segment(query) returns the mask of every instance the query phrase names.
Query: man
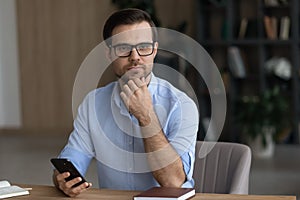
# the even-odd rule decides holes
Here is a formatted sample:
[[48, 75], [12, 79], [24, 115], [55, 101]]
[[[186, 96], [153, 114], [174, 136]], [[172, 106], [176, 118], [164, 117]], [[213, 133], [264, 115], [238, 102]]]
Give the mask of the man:
[[[100, 188], [132, 190], [145, 190], [155, 186], [184, 187], [193, 187], [194, 183], [192, 178], [196, 137], [198, 126], [198, 113], [197, 108], [193, 101], [182, 92], [178, 90], [166, 81], [156, 77], [152, 72], [154, 59], [157, 53], [158, 44], [156, 28], [150, 17], [146, 12], [136, 9], [125, 9], [114, 13], [109, 17], [104, 26], [103, 35], [108, 48], [107, 56], [112, 61], [111, 65], [118, 80], [103, 87], [90, 92], [79, 107], [77, 116], [74, 122], [74, 129], [70, 136], [68, 143], [59, 156], [71, 160], [81, 173], [84, 175], [92, 158], [97, 158], [98, 179]], [[70, 175], [68, 172], [60, 174], [55, 170], [53, 176], [54, 184], [67, 195], [73, 197], [86, 190], [92, 184], [84, 183], [76, 187], [71, 187], [80, 181], [80, 177], [67, 182], [64, 180]]]

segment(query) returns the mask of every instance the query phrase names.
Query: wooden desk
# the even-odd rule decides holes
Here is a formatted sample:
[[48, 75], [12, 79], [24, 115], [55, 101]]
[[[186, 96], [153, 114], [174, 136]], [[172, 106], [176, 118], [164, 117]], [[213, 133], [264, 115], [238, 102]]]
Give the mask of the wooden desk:
[[[87, 191], [76, 197], [76, 200], [89, 200], [87, 199], [96, 200], [102, 200], [100, 199], [107, 200], [132, 200], [134, 195], [141, 193], [137, 191], [123, 191], [103, 189], [96, 189], [92, 188]], [[296, 196], [285, 196], [251, 195], [240, 195], [218, 194], [203, 194], [197, 193], [195, 197], [192, 198], [192, 200], [296, 200]], [[65, 196], [62, 192], [58, 191], [55, 187], [51, 186], [47, 186], [25, 185], [21, 185], [21, 187], [31, 187], [30, 195], [16, 197], [10, 199], [19, 199], [42, 200], [52, 200], [61, 199], [68, 200], [73, 199]]]

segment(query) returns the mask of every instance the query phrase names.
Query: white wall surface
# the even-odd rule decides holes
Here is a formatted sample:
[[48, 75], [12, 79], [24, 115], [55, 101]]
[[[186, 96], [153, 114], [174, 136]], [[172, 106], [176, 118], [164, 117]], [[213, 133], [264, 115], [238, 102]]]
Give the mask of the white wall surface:
[[21, 110], [20, 101], [19, 68], [18, 56], [17, 37], [17, 26], [16, 11], [15, 0], [0, 0], [0, 128], [16, 128], [21, 126]]

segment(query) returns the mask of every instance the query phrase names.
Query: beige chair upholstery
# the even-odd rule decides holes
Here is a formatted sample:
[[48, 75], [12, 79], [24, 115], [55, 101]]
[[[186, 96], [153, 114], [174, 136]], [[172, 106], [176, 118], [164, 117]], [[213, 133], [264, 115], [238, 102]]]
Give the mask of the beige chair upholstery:
[[233, 143], [217, 142], [207, 142], [197, 141], [196, 148], [194, 172], [193, 176], [195, 181], [195, 186], [196, 192], [207, 193], [239, 194], [248, 194], [249, 175], [251, 163], [251, 152], [249, 147], [245, 145], [241, 144]]

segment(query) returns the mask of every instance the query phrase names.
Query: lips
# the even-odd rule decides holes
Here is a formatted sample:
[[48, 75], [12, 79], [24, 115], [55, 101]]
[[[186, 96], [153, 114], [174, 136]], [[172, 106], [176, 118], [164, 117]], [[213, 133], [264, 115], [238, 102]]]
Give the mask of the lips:
[[138, 69], [142, 68], [141, 67], [135, 66], [136, 67], [131, 67], [127, 68], [127, 70]]
[[133, 65], [135, 66], [131, 66], [127, 67], [127, 70], [137, 69], [141, 69], [144, 67], [141, 65]]

